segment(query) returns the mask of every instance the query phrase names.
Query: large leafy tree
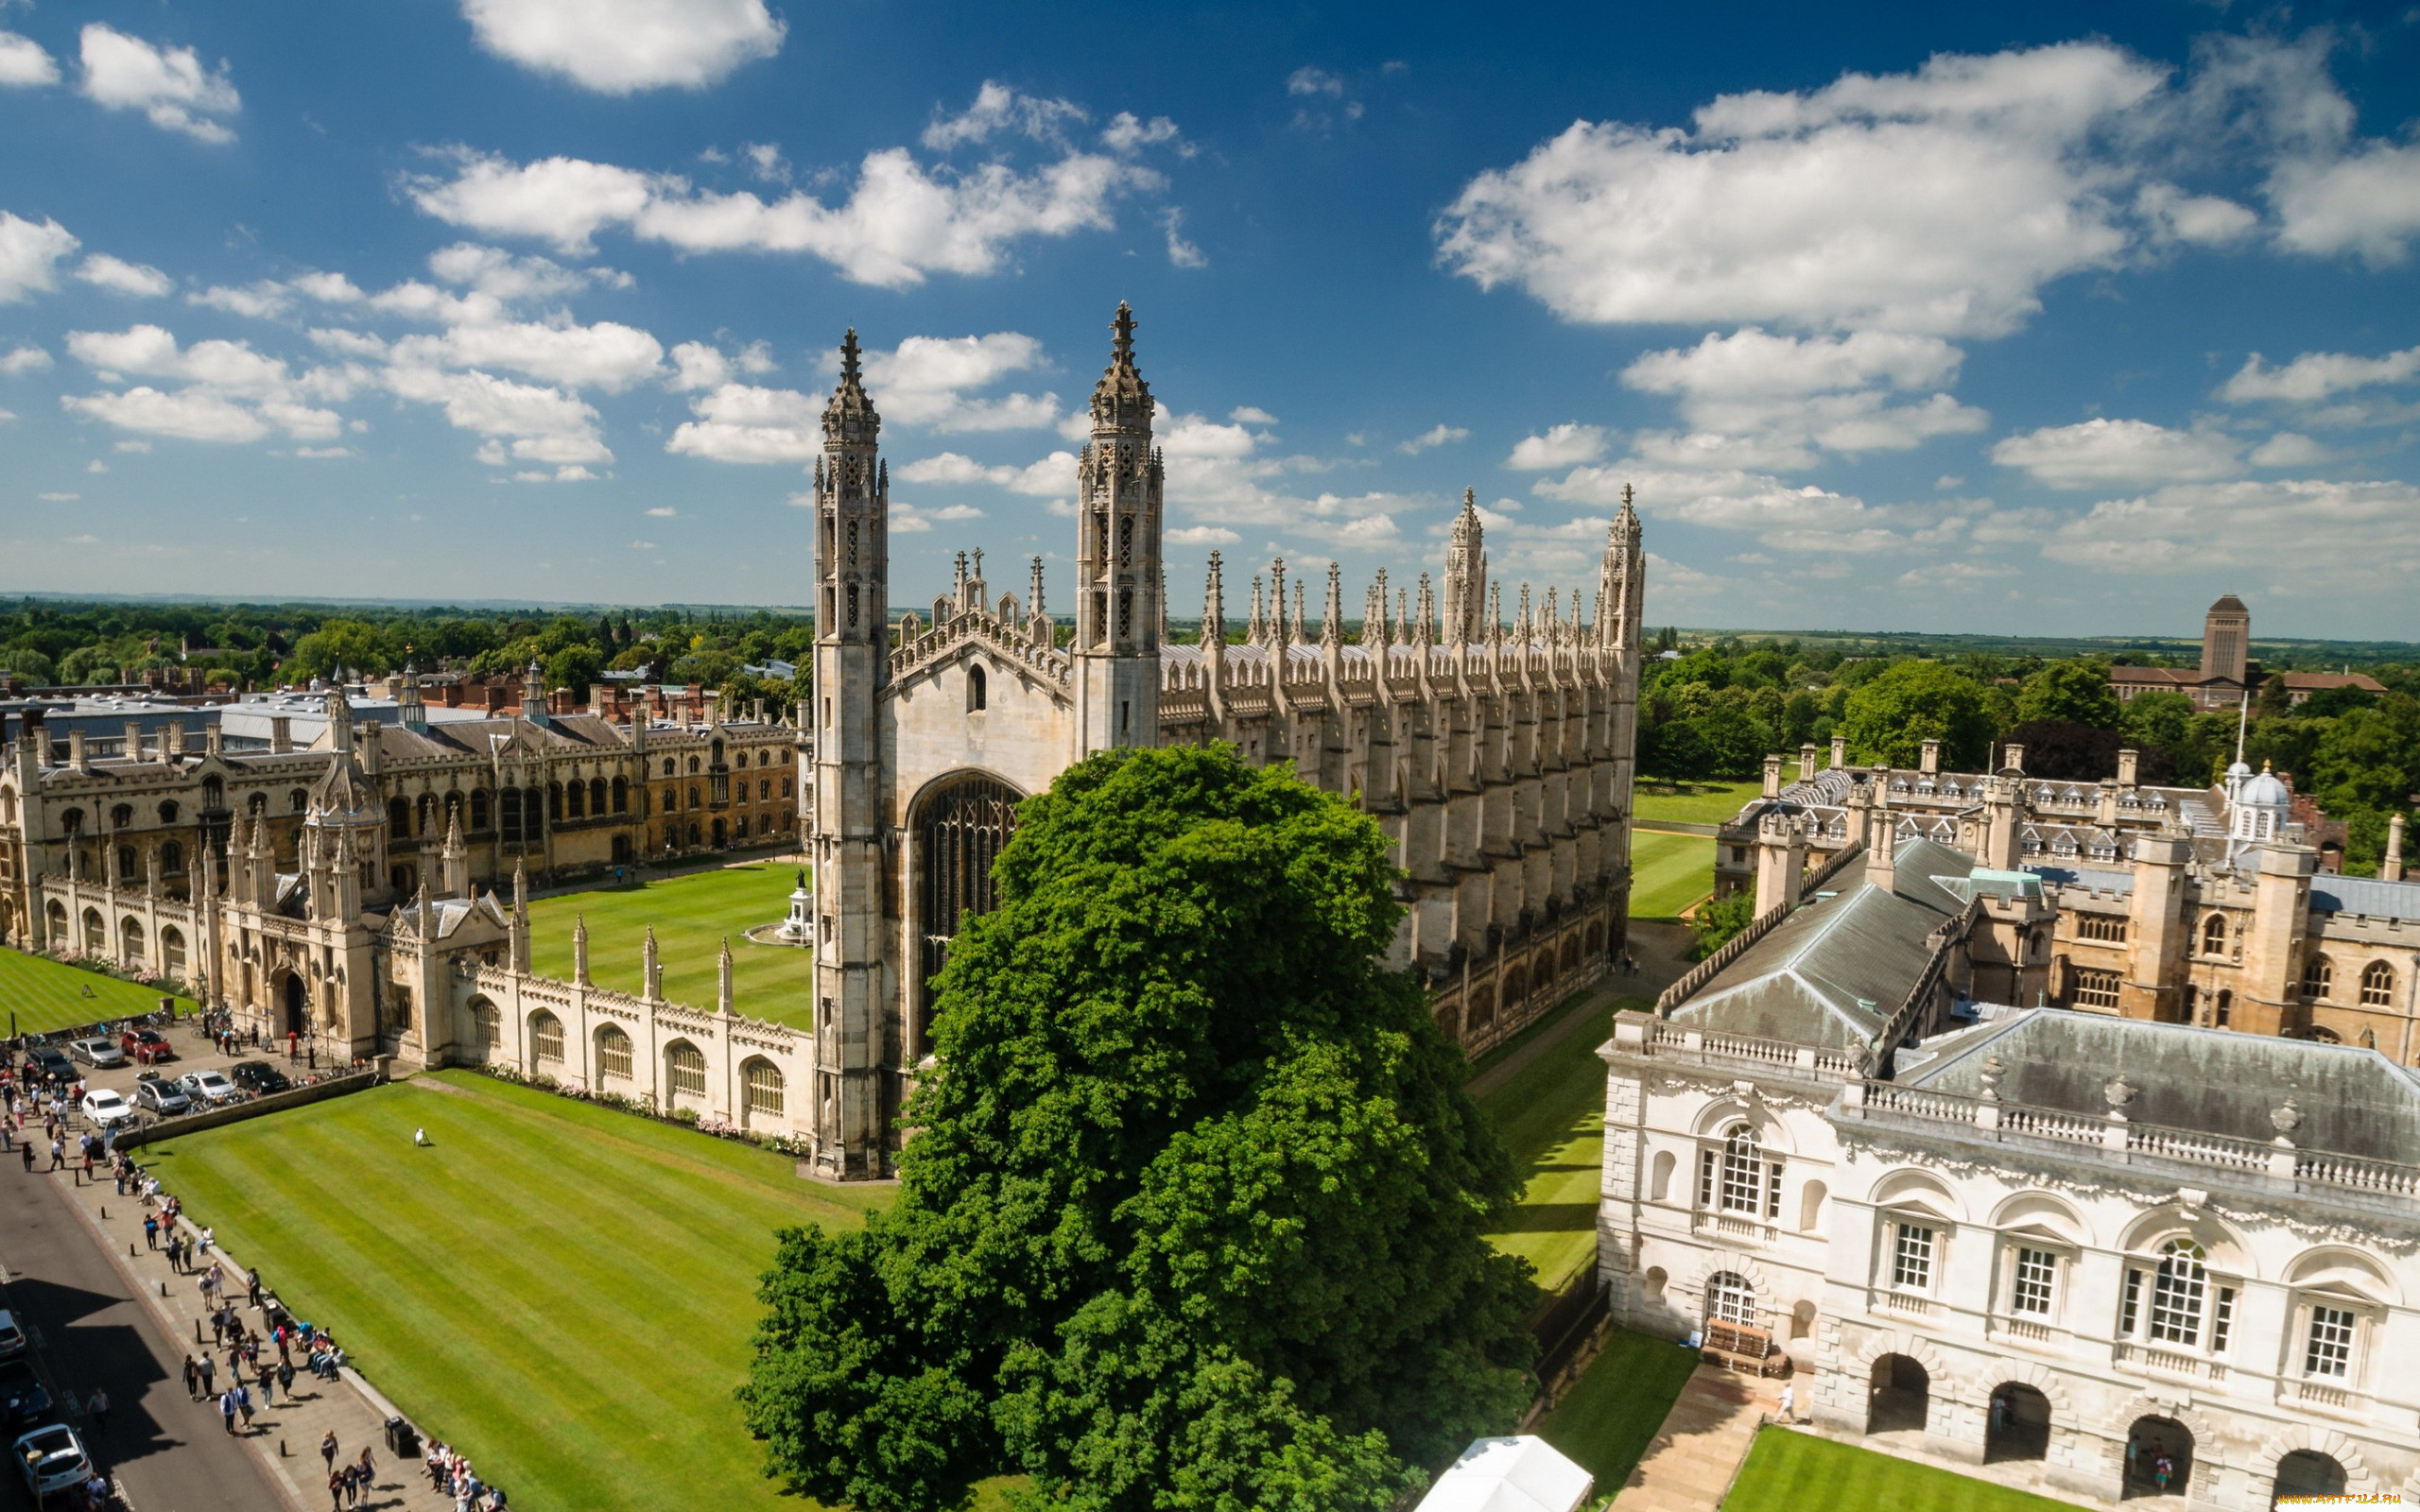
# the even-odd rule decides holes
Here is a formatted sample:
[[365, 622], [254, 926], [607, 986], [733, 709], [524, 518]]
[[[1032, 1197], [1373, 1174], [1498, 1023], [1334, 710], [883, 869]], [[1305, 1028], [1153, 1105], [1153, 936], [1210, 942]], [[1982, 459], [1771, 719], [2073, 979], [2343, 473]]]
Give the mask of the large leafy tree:
[[2026, 679], [2015, 703], [2014, 715], [2022, 722], [2059, 720], [2108, 731], [2120, 728], [2120, 704], [2108, 679], [2108, 665], [2095, 659], [2075, 659], [2050, 662]]
[[774, 1473], [813, 1496], [881, 1511], [958, 1506], [983, 1475], [1025, 1471], [1047, 1508], [1323, 1512], [1385, 1506], [1472, 1435], [1510, 1427], [1528, 1393], [1527, 1265], [1494, 1253], [1480, 1237], [1516, 1197], [1514, 1168], [1460, 1086], [1463, 1062], [1432, 1026], [1415, 981], [1380, 964], [1399, 919], [1386, 841], [1372, 820], [1285, 774], [1245, 766], [1226, 748], [1097, 755], [1022, 805], [1019, 832], [994, 867], [998, 905], [958, 936], [940, 985], [936, 1065], [908, 1106], [899, 1203], [857, 1232], [787, 1231], [762, 1291], [767, 1307], [742, 1400]]
[[1857, 689], [1849, 697], [1838, 730], [1847, 738], [1857, 760], [1910, 767], [1918, 762], [1925, 738], [1942, 740], [1944, 764], [1952, 769], [1972, 770], [1983, 765], [1996, 730], [1982, 687], [1967, 675], [1936, 662], [1898, 662]]

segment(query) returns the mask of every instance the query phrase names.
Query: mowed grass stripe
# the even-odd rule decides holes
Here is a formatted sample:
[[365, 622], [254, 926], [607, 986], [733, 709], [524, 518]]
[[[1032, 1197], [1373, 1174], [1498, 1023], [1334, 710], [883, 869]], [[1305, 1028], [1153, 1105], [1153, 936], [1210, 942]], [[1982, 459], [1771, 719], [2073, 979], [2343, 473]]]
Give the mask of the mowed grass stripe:
[[576, 921], [584, 918], [589, 932], [591, 973], [597, 985], [632, 993], [641, 989], [644, 936], [650, 925], [657, 935], [667, 999], [711, 1009], [718, 993], [718, 953], [727, 937], [734, 953], [735, 1006], [741, 1014], [801, 1027], [811, 1024], [812, 954], [796, 947], [757, 945], [744, 937], [746, 929], [784, 919], [798, 868], [759, 865], [712, 869], [623, 887], [592, 889], [532, 902], [532, 967], [540, 974], [567, 979], [573, 972], [572, 938]]
[[[7, 1033], [13, 1015], [14, 1034], [44, 1034], [156, 1011], [165, 991], [0, 948], [0, 1033]], [[181, 1014], [198, 1011], [195, 1003], [180, 998], [177, 1005]]]
[[[756, 1276], [769, 1260], [776, 1228], [806, 1221], [851, 1227], [888, 1193], [869, 1188], [826, 1195], [791, 1176], [788, 1160], [465, 1074], [444, 1074], [454, 1095], [402, 1085], [183, 1139], [163, 1148], [162, 1177], [301, 1314], [334, 1328], [384, 1392], [532, 1503], [587, 1508], [800, 1506], [763, 1480], [730, 1389], [744, 1376]], [[435, 1147], [414, 1149], [411, 1131], [425, 1127]]]

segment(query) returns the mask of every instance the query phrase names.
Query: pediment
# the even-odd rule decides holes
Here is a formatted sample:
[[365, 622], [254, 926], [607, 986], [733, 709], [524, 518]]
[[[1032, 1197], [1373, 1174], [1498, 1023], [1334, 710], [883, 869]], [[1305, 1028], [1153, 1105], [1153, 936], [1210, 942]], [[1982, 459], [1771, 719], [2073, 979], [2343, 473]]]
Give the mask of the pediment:
[[926, 637], [916, 648], [922, 652], [908, 667], [900, 667], [895, 657], [892, 679], [884, 688], [884, 696], [908, 692], [969, 660], [979, 658], [993, 678], [1014, 678], [1022, 684], [1039, 690], [1063, 706], [1072, 706], [1072, 693], [1063, 669], [1068, 659], [1057, 651], [1042, 651], [1025, 640], [997, 633], [973, 616], [966, 616], [947, 627], [954, 633], [935, 646], [932, 643], [940, 637]]

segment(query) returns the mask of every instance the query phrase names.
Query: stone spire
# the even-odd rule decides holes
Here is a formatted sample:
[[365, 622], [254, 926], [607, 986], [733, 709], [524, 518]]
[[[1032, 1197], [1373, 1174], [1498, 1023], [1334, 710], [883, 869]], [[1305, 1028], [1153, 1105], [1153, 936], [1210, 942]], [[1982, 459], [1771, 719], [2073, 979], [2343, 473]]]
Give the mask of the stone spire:
[[1491, 645], [1501, 644], [1503, 632], [1500, 588], [1500, 584], [1491, 583], [1487, 585], [1484, 633], [1484, 641]]
[[1256, 574], [1253, 579], [1250, 615], [1245, 631], [1245, 644], [1266, 647], [1269, 636], [1269, 628], [1265, 612], [1262, 577]]
[[841, 378], [821, 417], [828, 451], [831, 443], [870, 448], [876, 444], [880, 420], [862, 385], [861, 352], [854, 328], [847, 329], [841, 348]]
[[458, 808], [449, 806], [447, 831], [440, 851], [441, 886], [444, 897], [460, 898], [469, 896], [467, 850], [462, 838]]
[[1620, 507], [1609, 527], [1608, 541], [1600, 566], [1598, 644], [1611, 647], [1634, 647], [1638, 644], [1644, 595], [1644, 570], [1640, 524], [1633, 505], [1633, 490], [1625, 484]]
[[584, 915], [576, 915], [573, 936], [574, 981], [583, 987], [590, 985], [589, 952], [589, 937], [584, 921]]
[[1293, 643], [1295, 627], [1288, 620], [1286, 597], [1286, 572], [1283, 557], [1272, 559], [1270, 573], [1272, 584], [1271, 602], [1271, 644], [1281, 650]]
[[1435, 597], [1429, 574], [1424, 571], [1420, 577], [1415, 625], [1412, 634], [1413, 642], [1424, 648], [1436, 644]]
[[1341, 644], [1342, 610], [1340, 564], [1332, 559], [1327, 568], [1325, 597], [1322, 611], [1322, 626], [1321, 641], [1323, 647], [1334, 648]]
[[1223, 596], [1221, 555], [1214, 548], [1208, 558], [1201, 643], [1204, 656], [1216, 660], [1223, 654]]
[[1305, 587], [1299, 577], [1295, 580], [1292, 609], [1288, 621], [1289, 637], [1288, 642], [1289, 645], [1307, 637], [1307, 614], [1305, 607]]
[[1364, 645], [1382, 648], [1390, 643], [1388, 613], [1390, 607], [1385, 569], [1381, 568], [1377, 572], [1366, 596], [1361, 642]]
[[326, 693], [324, 707], [331, 749], [340, 753], [353, 751], [354, 746], [353, 718], [349, 701], [340, 682], [331, 686]]
[[1098, 749], [1157, 744], [1163, 585], [1163, 461], [1152, 442], [1153, 400], [1134, 363], [1132, 309], [1121, 301], [1114, 320], [1113, 359], [1096, 387], [1091, 403], [1091, 435], [1078, 460], [1078, 628], [1072, 647], [1077, 662], [1075, 756], [1080, 759]]
[[662, 997], [662, 969], [657, 939], [650, 924], [646, 930], [643, 944], [643, 996], [649, 1001], [660, 1001]]
[[1483, 526], [1475, 506], [1475, 490], [1466, 489], [1463, 506], [1451, 529], [1445, 565], [1443, 590], [1444, 637], [1448, 644], [1483, 639], [1478, 623], [1481, 607], [1487, 600], [1487, 562], [1483, 542]]
[[726, 1015], [734, 1011], [735, 996], [734, 974], [734, 960], [728, 938], [723, 936], [717, 962], [717, 977], [718, 1009]]

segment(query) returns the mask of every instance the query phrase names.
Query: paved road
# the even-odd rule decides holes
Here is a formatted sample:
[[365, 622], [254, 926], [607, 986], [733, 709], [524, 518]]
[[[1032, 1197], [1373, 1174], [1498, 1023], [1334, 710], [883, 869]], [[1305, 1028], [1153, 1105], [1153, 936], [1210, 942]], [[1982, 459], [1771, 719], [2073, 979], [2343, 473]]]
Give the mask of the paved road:
[[[111, 1405], [108, 1428], [97, 1433], [80, 1417], [70, 1419], [92, 1438], [97, 1458], [118, 1477], [132, 1512], [280, 1512], [290, 1504], [269, 1484], [250, 1447], [222, 1434], [216, 1413], [188, 1400], [180, 1376], [183, 1352], [163, 1337], [148, 1312], [130, 1297], [126, 1284], [59, 1186], [73, 1179], [71, 1171], [26, 1176], [12, 1158], [0, 1167], [0, 1261], [8, 1267], [8, 1305], [37, 1330], [56, 1389], [85, 1399], [96, 1384], [105, 1389]], [[32, 1506], [12, 1469], [0, 1469], [9, 1479], [0, 1490], [0, 1508]]]

